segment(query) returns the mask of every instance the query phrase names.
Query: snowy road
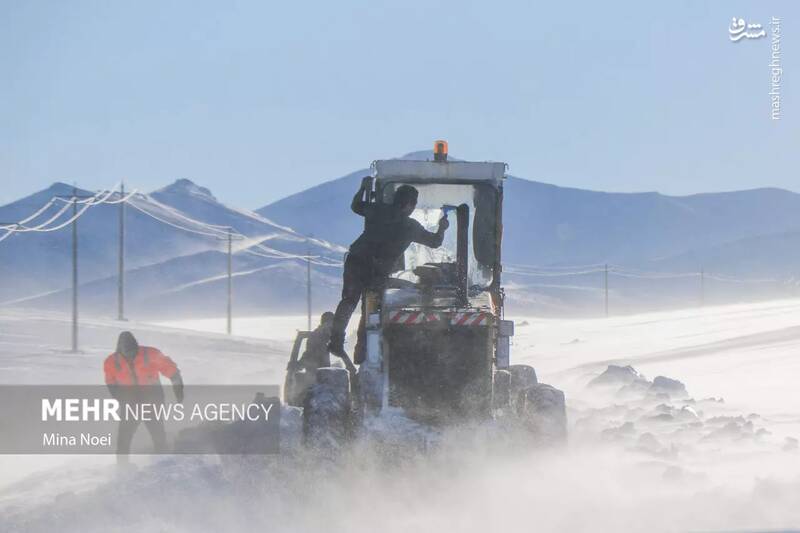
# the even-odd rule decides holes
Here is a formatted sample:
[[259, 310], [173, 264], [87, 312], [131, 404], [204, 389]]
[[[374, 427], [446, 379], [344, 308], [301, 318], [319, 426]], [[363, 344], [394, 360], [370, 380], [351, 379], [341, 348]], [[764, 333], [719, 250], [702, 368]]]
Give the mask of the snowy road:
[[[257, 508], [242, 504], [242, 480], [216, 470], [212, 460], [143, 462], [129, 489], [119, 486], [110, 457], [0, 457], [0, 529], [48, 531], [67, 506], [78, 511], [71, 530], [101, 531], [113, 516], [108, 487], [148, 502], [152, 495], [143, 494], [154, 478], [170, 505], [181, 508], [179, 521], [166, 510], [132, 520], [119, 530], [211, 531], [223, 524], [235, 531], [267, 527], [282, 531], [369, 531], [378, 526], [389, 531], [457, 529], [467, 531], [509, 530], [578, 531], [665, 531], [787, 528], [800, 526], [800, 454], [790, 439], [800, 437], [800, 301], [792, 300], [595, 319], [559, 320], [515, 317], [517, 327], [512, 349], [513, 362], [535, 365], [541, 381], [566, 390], [572, 434], [569, 450], [493, 458], [466, 445], [457, 458], [432, 455], [387, 474], [381, 466], [321, 475], [305, 471], [291, 478], [247, 480], [247, 490], [261, 495]], [[293, 330], [305, 327], [305, 317], [263, 317], [236, 320], [233, 339], [221, 334], [222, 319], [152, 325], [126, 322], [144, 344], [158, 345], [181, 365], [187, 383], [281, 383]], [[69, 324], [66, 316], [1, 312], [0, 317], [0, 380], [4, 383], [100, 383], [102, 358], [112, 349], [121, 325], [114, 320], [86, 320], [81, 327], [83, 354], [68, 354]], [[683, 381], [692, 399], [658, 405], [590, 391], [585, 385], [610, 364], [631, 365], [651, 379], [660, 374]], [[302, 499], [314, 498], [319, 505], [309, 511]]]

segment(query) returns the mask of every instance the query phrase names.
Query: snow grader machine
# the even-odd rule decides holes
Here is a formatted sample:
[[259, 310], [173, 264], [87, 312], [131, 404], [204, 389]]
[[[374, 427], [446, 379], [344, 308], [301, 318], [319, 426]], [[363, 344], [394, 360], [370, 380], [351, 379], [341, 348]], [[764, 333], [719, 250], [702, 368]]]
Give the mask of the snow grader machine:
[[[558, 440], [565, 438], [566, 426], [564, 394], [556, 388], [538, 383], [535, 371], [531, 366], [510, 364], [510, 340], [514, 333], [514, 322], [504, 318], [504, 291], [501, 284], [501, 256], [503, 189], [507, 164], [500, 162], [471, 162], [447, 160], [447, 142], [436, 140], [433, 161], [395, 159], [375, 161], [368, 201], [391, 203], [398, 186], [411, 184], [420, 192], [417, 207], [411, 216], [433, 232], [443, 214], [453, 218], [441, 247], [434, 249], [412, 243], [383, 288], [366, 292], [362, 300], [363, 332], [357, 350], [364, 350], [359, 368], [319, 368], [314, 376], [288, 375], [284, 392], [285, 403], [303, 408], [303, 438], [309, 446], [334, 446], [358, 436], [366, 420], [400, 410], [408, 418], [433, 427], [464, 422], [513, 418], [532, 432]], [[300, 332], [292, 352], [295, 359], [308, 332]]]

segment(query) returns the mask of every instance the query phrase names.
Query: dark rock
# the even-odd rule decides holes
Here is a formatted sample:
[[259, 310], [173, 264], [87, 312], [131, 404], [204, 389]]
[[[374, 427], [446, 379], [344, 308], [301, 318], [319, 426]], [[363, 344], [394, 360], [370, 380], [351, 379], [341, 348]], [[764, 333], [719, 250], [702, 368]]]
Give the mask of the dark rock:
[[661, 450], [661, 444], [658, 440], [653, 434], [648, 432], [641, 435], [638, 440], [637, 447], [641, 450], [653, 453], [655, 453]]
[[671, 414], [666, 413], [662, 413], [650, 417], [646, 420], [652, 421], [663, 422], [671, 422], [675, 420], [675, 417]]
[[718, 398], [712, 397], [701, 399], [700, 402], [709, 403], [725, 403], [724, 399], [721, 397]]
[[700, 421], [700, 417], [696, 411], [692, 407], [684, 406], [674, 412], [673, 414], [677, 420], [682, 422], [689, 423]]
[[671, 414], [674, 410], [672, 406], [663, 403], [658, 405], [653, 409], [658, 413], [666, 413]]
[[737, 441], [745, 439], [751, 439], [755, 436], [754, 427], [751, 421], [749, 421], [743, 424], [740, 424], [735, 421], [730, 421], [722, 427], [711, 432], [704, 440], [730, 440]]
[[680, 381], [662, 376], [657, 376], [653, 381], [650, 390], [651, 393], [656, 394], [666, 394], [673, 398], [683, 398], [688, 397], [688, 393], [684, 384]]
[[744, 417], [740, 416], [731, 416], [724, 415], [712, 417], [707, 420], [707, 424], [712, 425], [724, 425], [728, 424], [732, 422], [738, 424], [744, 424], [746, 421]]
[[588, 384], [589, 387], [601, 386], [608, 387], [619, 387], [630, 384], [636, 381], [645, 380], [643, 376], [631, 366], [625, 366], [609, 365], [603, 373], [591, 380]]
[[619, 440], [624, 438], [633, 436], [635, 433], [635, 425], [631, 422], [626, 422], [620, 426], [611, 428], [604, 429], [601, 434], [603, 438], [611, 440]]
[[618, 397], [630, 399], [636, 398], [637, 399], [642, 397], [649, 393], [652, 383], [644, 379], [637, 379], [621, 387], [617, 392]]

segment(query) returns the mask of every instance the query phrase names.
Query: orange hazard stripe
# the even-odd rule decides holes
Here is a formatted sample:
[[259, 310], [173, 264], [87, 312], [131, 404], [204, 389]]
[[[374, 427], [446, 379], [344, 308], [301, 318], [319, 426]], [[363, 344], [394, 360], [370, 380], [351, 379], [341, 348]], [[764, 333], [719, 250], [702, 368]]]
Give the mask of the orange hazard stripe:
[[467, 313], [465, 313], [456, 321], [456, 325], [465, 325], [467, 322], [471, 317], [471, 315]]
[[404, 324], [412, 324], [416, 322], [417, 318], [420, 314], [419, 312], [411, 312], [413, 313], [409, 313], [408, 317], [405, 319]]
[[487, 324], [490, 314], [483, 312], [478, 312], [476, 313], [455, 313], [451, 319], [451, 324], [457, 326], [478, 326]]

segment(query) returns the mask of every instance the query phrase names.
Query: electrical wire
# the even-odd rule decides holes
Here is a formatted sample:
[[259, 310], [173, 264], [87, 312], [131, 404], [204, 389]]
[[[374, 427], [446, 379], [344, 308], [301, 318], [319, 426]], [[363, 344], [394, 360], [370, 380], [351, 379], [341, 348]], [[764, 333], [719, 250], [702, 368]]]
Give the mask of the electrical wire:
[[565, 277], [590, 274], [595, 273], [605, 272], [605, 269], [599, 269], [569, 272], [534, 272], [520, 271], [513, 268], [509, 269], [505, 269], [504, 272], [511, 274], [533, 277]]
[[[530, 270], [538, 267], [517, 264], [516, 266], [505, 270], [508, 274], [532, 277], [566, 277], [584, 275], [603, 272], [620, 277], [636, 279], [649, 279], [653, 280], [668, 279], [693, 278], [701, 277], [722, 282], [747, 284], [760, 283], [780, 283], [778, 279], [744, 279], [721, 275], [713, 275], [706, 272], [651, 272], [629, 268], [624, 268], [610, 264], [608, 269], [604, 268], [585, 270], [579, 270], [563, 272], [553, 272]], [[600, 266], [605, 266], [601, 262]]]
[[[109, 189], [99, 192], [88, 198], [80, 200], [74, 197], [68, 199], [57, 197], [52, 198], [36, 212], [17, 223], [4, 225], [5, 234], [0, 237], [0, 243], [15, 233], [24, 233], [31, 232], [44, 233], [58, 230], [78, 219], [91, 207], [106, 202], [113, 191]], [[57, 201], [63, 201], [65, 205], [46, 221], [33, 227], [24, 226], [24, 223], [34, 219], [46, 211], [46, 209], [53, 205]], [[72, 206], [77, 204], [84, 204], [81, 210], [64, 222], [55, 226], [48, 226], [57, 220]]]
[[545, 266], [539, 265], [529, 265], [517, 263], [505, 263], [509, 267], [535, 271], [539, 272], [560, 271], [568, 270], [575, 271], [581, 271], [607, 266], [603, 263], [599, 263], [580, 265]]
[[[36, 218], [44, 212], [51, 206], [55, 203], [56, 199], [52, 197], [48, 202], [44, 204], [41, 208], [31, 215], [17, 222], [16, 225], [23, 225], [27, 223]], [[16, 224], [2, 224], [3, 227], [8, 226], [13, 226]]]
[[205, 232], [203, 231], [187, 228], [161, 218], [151, 213], [139, 206], [132, 202], [128, 202], [128, 205], [140, 212], [162, 223], [170, 226], [174, 228], [182, 230], [188, 232], [200, 235], [208, 236], [216, 238], [220, 238], [220, 234], [216, 233]]
[[657, 273], [657, 272], [646, 274], [638, 274], [617, 270], [608, 269], [609, 274], [621, 277], [637, 279], [673, 279], [695, 277], [699, 277], [703, 274], [699, 272], [677, 273]]
[[116, 200], [109, 200], [102, 202], [102, 204], [109, 205], [116, 205], [122, 203], [129, 203], [129, 200], [137, 194], [139, 190], [135, 189], [131, 191], [124, 196]]
[[[196, 229], [165, 219], [133, 201], [138, 194], [137, 189], [111, 201], [110, 196], [117, 193], [112, 189], [107, 189], [85, 199], [53, 197], [35, 212], [16, 223], [0, 225], [0, 229], [7, 232], [0, 237], [0, 243], [13, 234], [31, 232], [45, 233], [62, 229], [79, 218], [92, 206], [105, 204], [110, 205], [126, 203], [138, 211], [157, 221], [179, 230], [216, 239], [226, 239], [230, 237], [250, 240], [254, 239], [229, 226], [212, 224], [192, 218], [172, 206], [161, 203], [147, 195], [141, 195], [147, 202], [177, 218], [200, 228]], [[778, 283], [776, 279], [743, 279], [700, 272], [673, 273], [669, 272], [650, 272], [628, 267], [598, 263], [583, 265], [570, 265], [548, 266], [509, 263], [506, 272], [510, 274], [531, 277], [561, 277], [580, 276], [598, 273], [607, 273], [615, 276], [637, 279], [670, 279], [703, 277], [707, 279], [730, 283]], [[258, 242], [240, 250], [251, 255], [268, 259], [307, 261], [319, 266], [340, 267], [344, 264], [318, 255], [300, 255], [281, 251]], [[235, 208], [228, 208], [257, 222], [281, 229], [301, 239], [308, 240], [290, 228], [281, 226], [255, 213]], [[64, 202], [64, 206], [47, 220], [33, 227], [24, 225], [40, 216], [57, 201]], [[49, 225], [57, 220], [71, 207], [80, 203], [82, 208], [66, 220], [54, 226]]]
[[229, 228], [229, 226], [212, 224], [197, 220], [192, 218], [175, 208], [166, 204], [164, 204], [148, 195], [148, 201], [153, 204], [188, 222], [217, 231], [222, 234], [226, 235]]
[[[232, 237], [243, 239], [254, 239], [228, 226], [215, 225], [194, 219], [169, 206], [163, 204], [148, 197], [150, 201], [182, 219], [203, 229], [194, 229], [165, 219], [153, 213], [131, 201], [127, 204], [148, 216], [162, 223], [183, 231], [224, 240], [228, 238], [229, 232]], [[251, 245], [264, 253], [254, 254], [265, 258], [281, 260], [293, 260], [308, 261], [319, 266], [334, 267], [342, 266], [343, 263], [324, 259], [319, 256], [301, 255], [284, 252], [259, 243]]]

